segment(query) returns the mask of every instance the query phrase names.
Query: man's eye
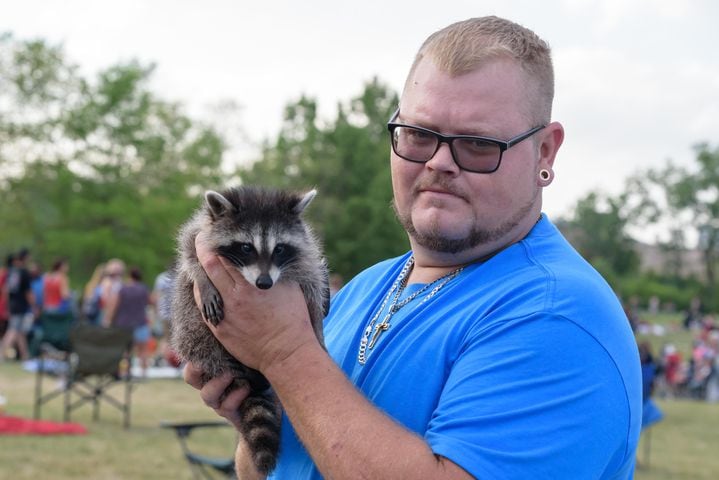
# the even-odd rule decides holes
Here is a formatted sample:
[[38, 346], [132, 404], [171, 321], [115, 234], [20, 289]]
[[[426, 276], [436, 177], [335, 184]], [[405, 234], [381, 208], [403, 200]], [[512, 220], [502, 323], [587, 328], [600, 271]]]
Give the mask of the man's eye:
[[434, 141], [433, 136], [429, 133], [418, 130], [411, 129], [407, 129], [404, 133], [408, 140], [409, 141], [416, 144], [421, 143], [429, 143]]
[[479, 154], [493, 154], [498, 151], [498, 147], [496, 144], [480, 139], [465, 139], [458, 143], [461, 147], [472, 153]]

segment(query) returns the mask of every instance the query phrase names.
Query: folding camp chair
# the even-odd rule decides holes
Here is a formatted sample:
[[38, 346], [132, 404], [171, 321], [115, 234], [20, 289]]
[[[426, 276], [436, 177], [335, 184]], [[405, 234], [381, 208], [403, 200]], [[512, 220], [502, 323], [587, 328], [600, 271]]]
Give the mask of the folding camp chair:
[[189, 463], [193, 473], [193, 478], [198, 479], [210, 479], [214, 478], [211, 472], [215, 472], [224, 477], [231, 478], [235, 478], [234, 459], [227, 457], [214, 457], [197, 453], [192, 451], [188, 441], [191, 434], [197, 429], [224, 427], [231, 427], [229, 423], [222, 421], [210, 421], [208, 422], [197, 422], [183, 423], [161, 422], [161, 427], [173, 429], [178, 439], [184, 456]]
[[[71, 411], [90, 401], [93, 405], [93, 420], [98, 421], [100, 402], [105, 401], [122, 412], [124, 428], [130, 428], [131, 393], [133, 388], [130, 368], [133, 337], [131, 330], [112, 327], [106, 328], [83, 323], [79, 323], [72, 327], [69, 337], [69, 351], [58, 350], [48, 345], [42, 345], [36, 377], [36, 384], [34, 408], [34, 418], [40, 418], [40, 410], [42, 405], [53, 398], [62, 395], [64, 399], [64, 420], [69, 422]], [[60, 375], [64, 375], [64, 384], [52, 391], [43, 393], [43, 378], [47, 372], [46, 366], [52, 361], [62, 364]], [[107, 391], [114, 384], [124, 384], [123, 399], [119, 399]]]

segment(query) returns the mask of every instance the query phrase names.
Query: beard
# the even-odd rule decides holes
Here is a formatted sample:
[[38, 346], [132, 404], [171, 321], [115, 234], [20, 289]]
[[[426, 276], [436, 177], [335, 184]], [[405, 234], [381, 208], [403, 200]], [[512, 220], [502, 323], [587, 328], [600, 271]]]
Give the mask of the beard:
[[[404, 212], [400, 212], [396, 204], [396, 200], [392, 200], [392, 207], [398, 220], [410, 237], [421, 246], [435, 252], [453, 254], [473, 249], [479, 246], [497, 241], [517, 226], [531, 211], [535, 205], [536, 197], [541, 190], [537, 188], [531, 198], [523, 205], [511, 213], [509, 217], [500, 224], [491, 228], [481, 225], [480, 221], [476, 216], [472, 216], [472, 225], [466, 236], [459, 238], [452, 238], [443, 233], [437, 223], [422, 231], [418, 231], [412, 220], [412, 210], [411, 206]], [[415, 188], [412, 200], [416, 200], [420, 188]], [[437, 182], [438, 185], [445, 182]], [[444, 189], [448, 188], [443, 184]]]

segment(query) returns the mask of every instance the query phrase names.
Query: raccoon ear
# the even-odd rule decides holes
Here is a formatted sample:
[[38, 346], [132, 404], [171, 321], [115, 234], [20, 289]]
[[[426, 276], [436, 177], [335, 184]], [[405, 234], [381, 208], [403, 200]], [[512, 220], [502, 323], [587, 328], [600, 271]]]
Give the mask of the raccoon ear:
[[297, 214], [301, 214], [311, 202], [317, 194], [317, 190], [313, 189], [305, 194], [299, 202], [293, 209], [293, 212]]
[[210, 190], [205, 193], [205, 198], [206, 202], [212, 213], [216, 216], [221, 216], [225, 213], [232, 210], [234, 208], [230, 202], [221, 194]]

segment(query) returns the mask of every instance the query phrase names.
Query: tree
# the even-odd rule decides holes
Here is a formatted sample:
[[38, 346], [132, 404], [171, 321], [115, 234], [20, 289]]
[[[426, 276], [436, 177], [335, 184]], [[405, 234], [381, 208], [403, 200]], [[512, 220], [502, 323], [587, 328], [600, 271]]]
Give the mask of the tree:
[[85, 79], [65, 58], [62, 48], [39, 41], [18, 41], [8, 34], [0, 37], [0, 216], [0, 244], [5, 250], [29, 245], [47, 264], [54, 256], [69, 256], [75, 278], [87, 278], [95, 265], [112, 257], [119, 257], [131, 264], [141, 265], [148, 276], [160, 272], [174, 255], [174, 235], [179, 225], [199, 203], [199, 194], [206, 188], [220, 185], [220, 165], [225, 148], [223, 140], [212, 128], [192, 120], [183, 114], [180, 106], [160, 100], [147, 86], [154, 68], [133, 62], [116, 65], [98, 73], [93, 80]]
[[717, 289], [717, 265], [719, 258], [719, 148], [712, 149], [706, 144], [700, 144], [695, 147], [696, 155], [696, 165], [691, 169], [676, 166], [670, 162], [665, 168], [657, 170], [651, 169], [643, 175], [646, 184], [645, 191], [654, 193], [651, 199], [656, 204], [657, 217], [666, 221], [675, 229], [694, 233], [698, 241], [698, 247], [702, 253], [708, 292], [712, 295]]
[[632, 217], [632, 210], [627, 208], [629, 194], [625, 192], [617, 197], [613, 197], [596, 192], [591, 192], [578, 201], [574, 211], [572, 220], [568, 221], [563, 228], [580, 254], [596, 267], [602, 266], [602, 273], [610, 277], [627, 275], [638, 271], [639, 259], [636, 249], [636, 243], [626, 231]]
[[255, 183], [302, 190], [317, 187], [319, 194], [307, 214], [323, 238], [331, 269], [347, 278], [379, 260], [403, 252], [408, 246], [405, 233], [395, 220], [391, 205], [392, 194], [389, 167], [389, 144], [385, 125], [398, 101], [397, 95], [375, 79], [365, 85], [363, 92], [348, 103], [338, 105], [336, 117], [330, 121], [322, 121], [318, 118], [316, 100], [304, 96], [286, 107], [283, 126], [276, 139], [265, 144], [261, 159], [240, 175], [245, 183]]

